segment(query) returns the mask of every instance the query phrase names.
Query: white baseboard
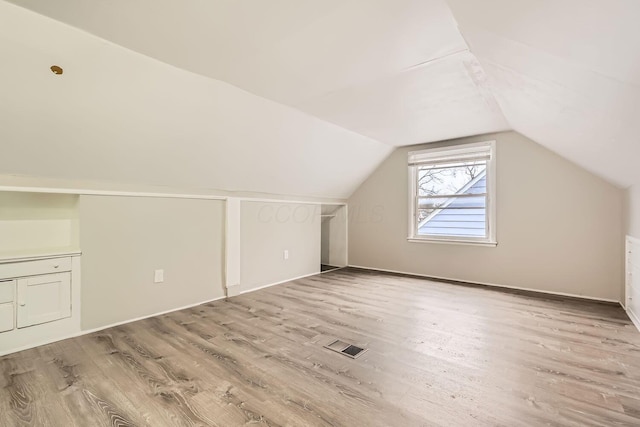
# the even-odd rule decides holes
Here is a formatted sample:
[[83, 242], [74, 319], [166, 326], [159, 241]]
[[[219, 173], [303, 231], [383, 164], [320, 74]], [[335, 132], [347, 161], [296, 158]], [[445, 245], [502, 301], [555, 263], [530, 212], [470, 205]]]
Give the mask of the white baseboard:
[[141, 320], [161, 315], [194, 307], [219, 300], [224, 299], [225, 296], [215, 298], [196, 303], [151, 314], [114, 323], [87, 330], [83, 330], [79, 332], [41, 341], [31, 344], [7, 350], [0, 351], [0, 356], [14, 353], [45, 345], [64, 340], [86, 335], [106, 329]]
[[[190, 308], [227, 298], [226, 296], [221, 296], [215, 298], [163, 311], [150, 314], [135, 318], [113, 323], [88, 330], [83, 330], [79, 332], [41, 341], [25, 346], [0, 351], [0, 356], [6, 355], [57, 342], [101, 331], [107, 329], [142, 320]], [[280, 284], [320, 274], [319, 271], [289, 279], [265, 285], [259, 287], [241, 292], [240, 294], [245, 294]]]
[[629, 310], [626, 311], [626, 312], [632, 322], [638, 330], [640, 333], [640, 319], [636, 314]]
[[322, 271], [320, 271], [320, 274], [331, 273], [329, 272], [334, 272], [341, 269], [347, 268], [350, 266], [336, 266], [336, 267], [330, 270]]
[[393, 273], [421, 277], [429, 279], [444, 280], [458, 282], [473, 285], [477, 285], [508, 289], [533, 292], [552, 295], [602, 302], [618, 304], [622, 305], [620, 301], [610, 299], [586, 296], [568, 293], [520, 287], [490, 283], [486, 282], [472, 281], [458, 279], [439, 276], [429, 275], [407, 272], [377, 268], [353, 265], [350, 265], [350, 267], [373, 271]]
[[225, 296], [221, 296], [215, 298], [175, 308], [131, 319], [114, 323], [108, 325], [102, 326], [88, 330], [84, 330], [79, 334], [77, 336], [98, 332], [102, 330], [134, 322], [170, 313], [190, 308], [224, 299], [227, 297]]
[[312, 273], [281, 281], [265, 285], [262, 285], [256, 288], [249, 289], [244, 291], [240, 292], [241, 295], [263, 289], [281, 284], [300, 279], [320, 274], [320, 270]]
[[[90, 334], [114, 327], [186, 309], [227, 298], [224, 296], [220, 296], [215, 298], [155, 313], [102, 326], [61, 337], [57, 337], [53, 339], [41, 341], [37, 343], [0, 352], [1, 356], [68, 339]], [[535, 289], [518, 287], [481, 282], [472, 282], [456, 279], [438, 276], [428, 275], [385, 269], [376, 268], [354, 265], [347, 266], [366, 270], [393, 273], [421, 277], [428, 279], [433, 279], [455, 281], [468, 284], [535, 292], [546, 294], [598, 301], [612, 303], [621, 303], [618, 301], [608, 299], [577, 295], [568, 293], [557, 292]], [[319, 271], [308, 274], [265, 285], [240, 292], [240, 294], [245, 294], [289, 282], [301, 279], [319, 274]], [[640, 320], [634, 313], [627, 311], [630, 318], [640, 332]]]
[[235, 285], [227, 286], [226, 289], [226, 295], [227, 297], [231, 297], [239, 295], [241, 293], [240, 290], [241, 286], [238, 284], [233, 284]]
[[[89, 330], [85, 330], [74, 336], [79, 336], [96, 332], [106, 329], [141, 320], [183, 310], [227, 298], [227, 296], [221, 296], [208, 300], [168, 310], [147, 315], [140, 317], [103, 326]], [[252, 289], [245, 291], [239, 293], [244, 294], [291, 281], [315, 275], [319, 273], [313, 273], [305, 275], [262, 286], [258, 288]], [[236, 284], [233, 288], [240, 288]]]

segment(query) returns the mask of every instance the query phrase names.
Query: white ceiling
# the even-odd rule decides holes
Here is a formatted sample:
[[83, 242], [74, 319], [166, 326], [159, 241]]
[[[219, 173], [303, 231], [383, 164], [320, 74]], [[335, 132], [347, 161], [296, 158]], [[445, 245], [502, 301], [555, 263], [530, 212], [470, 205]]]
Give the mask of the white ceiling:
[[621, 186], [640, 184], [640, 169], [637, 164], [640, 154], [640, 3], [636, 0], [488, 0], [481, 2], [449, 0], [450, 6], [471, 49], [485, 70], [494, 95], [512, 128], [569, 159]]
[[444, 0], [276, 0], [265, 1], [245, 0], [113, 0], [106, 2], [88, 2], [84, 0], [58, 0], [54, 2], [35, 0], [21, 0], [16, 3], [136, 51], [189, 71], [227, 82], [250, 92], [292, 107], [390, 145], [406, 145], [508, 129], [508, 125], [489, 92], [484, 90], [482, 69], [473, 69], [475, 60], [468, 49]]
[[[337, 198], [346, 198], [392, 150], [389, 146], [323, 121], [275, 102], [256, 96], [223, 82], [194, 74], [141, 55], [5, 2], [0, 2], [0, 142], [0, 174], [16, 174], [48, 178], [165, 186], [186, 189], [205, 189]], [[64, 75], [56, 76], [48, 68], [53, 64], [64, 66]]]
[[[640, 25], [640, 3], [635, 0], [485, 0], [322, 0], [111, 0], [107, 2], [12, 0], [17, 4], [77, 28], [83, 32], [0, 1], [0, 53], [14, 66], [1, 68], [3, 99], [0, 138], [14, 151], [0, 158], [0, 171], [68, 178], [95, 179], [345, 198], [390, 151], [391, 147], [514, 129], [621, 186], [640, 181], [632, 161], [640, 155]], [[70, 71], [59, 78], [46, 72], [52, 62], [58, 62]], [[34, 152], [46, 154], [42, 159], [27, 161]], [[62, 162], [52, 167], [51, 158]]]

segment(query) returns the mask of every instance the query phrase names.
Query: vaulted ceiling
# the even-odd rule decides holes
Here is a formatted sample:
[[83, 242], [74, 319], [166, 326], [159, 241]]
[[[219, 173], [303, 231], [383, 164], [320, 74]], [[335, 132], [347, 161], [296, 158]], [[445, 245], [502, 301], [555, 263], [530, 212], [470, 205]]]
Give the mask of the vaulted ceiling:
[[[459, 0], [233, 0], [112, 0], [108, 2], [12, 0], [20, 8], [0, 0], [0, 53], [8, 65], [0, 68], [0, 110], [0, 137], [5, 155], [0, 157], [0, 172], [53, 177], [328, 197], [347, 197], [394, 147], [510, 129], [514, 129], [613, 182], [624, 186], [640, 180], [632, 161], [640, 154], [640, 85], [640, 8], [635, 0], [489, 0], [482, 2]], [[65, 67], [65, 75], [55, 76], [47, 70], [54, 63]]]
[[640, 183], [640, 168], [636, 165], [640, 155], [640, 24], [640, 2], [633, 0], [490, 0], [479, 2], [448, 0], [449, 4], [472, 51], [488, 76], [490, 86], [511, 128], [622, 187]]

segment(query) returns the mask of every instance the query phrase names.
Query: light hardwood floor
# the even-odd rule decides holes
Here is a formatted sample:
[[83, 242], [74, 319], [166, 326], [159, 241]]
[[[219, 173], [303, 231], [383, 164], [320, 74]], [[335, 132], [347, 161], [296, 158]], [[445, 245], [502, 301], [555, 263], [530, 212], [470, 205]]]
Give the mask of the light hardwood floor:
[[[110, 329], [0, 358], [0, 426], [235, 426], [252, 425], [277, 426], [640, 426], [640, 336], [619, 306], [542, 297], [349, 269], [342, 269], [220, 301]], [[370, 349], [356, 361], [321, 347], [336, 337]]]

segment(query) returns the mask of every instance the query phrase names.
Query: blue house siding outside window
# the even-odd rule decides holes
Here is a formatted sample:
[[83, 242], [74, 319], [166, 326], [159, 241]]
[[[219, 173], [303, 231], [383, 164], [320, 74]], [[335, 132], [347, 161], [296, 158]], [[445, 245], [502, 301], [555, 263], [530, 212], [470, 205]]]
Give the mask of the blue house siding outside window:
[[[454, 198], [442, 209], [438, 210], [421, 222], [418, 231], [418, 235], [440, 235], [442, 236], [451, 235], [471, 237], [484, 237], [486, 233], [486, 211], [484, 198]], [[486, 194], [486, 173], [483, 173], [480, 179], [475, 182], [470, 188], [465, 191], [465, 194]]]

